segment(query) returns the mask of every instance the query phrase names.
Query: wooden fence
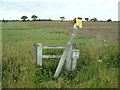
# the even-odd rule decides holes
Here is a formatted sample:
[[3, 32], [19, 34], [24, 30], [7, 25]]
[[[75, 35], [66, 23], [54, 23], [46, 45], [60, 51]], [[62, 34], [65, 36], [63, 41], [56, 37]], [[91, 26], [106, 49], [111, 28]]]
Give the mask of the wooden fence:
[[[34, 47], [33, 45], [35, 59], [37, 60], [37, 65], [42, 66], [42, 60], [45, 58], [60, 58], [63, 56], [61, 55], [43, 55], [43, 49], [65, 49], [65, 47], [59, 46], [45, 46], [41, 43], [36, 43], [38, 44], [34, 44]], [[71, 46], [69, 51], [68, 54], [67, 58], [66, 59], [66, 68], [68, 71], [73, 70], [75, 70], [76, 66], [77, 59], [78, 59], [80, 54], [79, 51], [80, 50], [74, 49], [73, 50], [73, 46]], [[58, 67], [58, 70], [56, 68], [56, 72], [60, 69]]]

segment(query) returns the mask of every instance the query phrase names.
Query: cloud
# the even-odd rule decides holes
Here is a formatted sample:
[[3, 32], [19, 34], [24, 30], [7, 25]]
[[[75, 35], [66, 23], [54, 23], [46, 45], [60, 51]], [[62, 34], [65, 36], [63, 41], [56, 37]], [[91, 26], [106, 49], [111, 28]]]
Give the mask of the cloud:
[[[63, 2], [63, 3], [66, 2], [66, 3], [86, 2], [86, 3], [89, 2], [89, 3], [92, 2], [92, 3], [100, 3], [100, 2], [104, 2], [105, 0], [98, 0], [96, 1], [96, 0], [0, 0], [0, 1], [2, 1], [2, 2], [19, 2], [19, 3], [22, 2], [23, 3], [24, 2], [30, 3], [30, 2], [40, 2], [41, 4], [42, 2], [47, 2], [48, 3], [48, 2], [56, 2], [59, 3], [59, 2]], [[111, 1], [111, 0], [107, 0], [107, 1]], [[117, 0], [116, 0], [117, 1]], [[118, 1], [119, 1], [119, 0]]]
[[83, 0], [0, 0], [3, 2], [28, 2], [26, 3], [34, 2], [38, 2], [42, 3], [43, 2], [48, 2], [46, 3], [51, 2], [59, 2], [57, 3], [62, 2], [78, 2]]
[[14, 19], [12, 16], [19, 19], [23, 15], [27, 15], [29, 17], [34, 14], [41, 18], [48, 18], [59, 19], [60, 16], [65, 16], [67, 20], [68, 19], [72, 19], [79, 16], [84, 18], [86, 17], [90, 17], [90, 18], [94, 17], [102, 19], [103, 17], [107, 19], [107, 17], [116, 18], [117, 16], [117, 7], [118, 3], [117, 0], [113, 1], [115, 0], [0, 0], [0, 6], [1, 4], [0, 13], [0, 19], [5, 18], [9, 18]]

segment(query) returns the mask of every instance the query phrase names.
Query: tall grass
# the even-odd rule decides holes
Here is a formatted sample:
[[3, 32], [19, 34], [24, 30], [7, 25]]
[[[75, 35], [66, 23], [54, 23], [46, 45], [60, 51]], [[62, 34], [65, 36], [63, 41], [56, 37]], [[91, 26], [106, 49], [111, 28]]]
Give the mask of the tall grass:
[[[9, 27], [10, 26], [15, 24], [19, 25], [15, 27], [14, 26], [14, 30], [8, 30], [9, 26], [3, 25], [5, 29], [3, 31], [3, 50], [2, 67], [3, 73], [2, 71], [3, 88], [117, 88], [118, 86], [118, 45], [115, 43], [108, 41], [104, 40], [101, 38], [96, 37], [92, 36], [77, 36], [74, 43], [76, 43], [76, 48], [80, 50], [80, 57], [77, 61], [77, 67], [75, 71], [66, 71], [65, 66], [60, 74], [60, 77], [56, 78], [57, 79], [53, 78], [54, 73], [56, 68], [59, 61], [59, 59], [44, 59], [43, 62], [43, 67], [40, 67], [36, 65], [36, 60], [34, 60], [33, 56], [33, 52], [32, 48], [34, 43], [42, 43], [45, 45], [53, 45], [64, 46], [69, 38], [69, 34], [65, 31], [60, 31], [56, 29], [44, 28], [38, 28], [35, 31], [33, 26], [25, 25], [17, 23], [10, 23]], [[47, 50], [49, 51], [44, 51], [44, 54], [48, 54], [46, 53], [53, 54], [60, 54], [64, 51], [62, 50]], [[29, 28], [32, 30], [25, 30], [24, 26]], [[20, 27], [23, 26], [22, 30], [18, 30], [18, 26]]]

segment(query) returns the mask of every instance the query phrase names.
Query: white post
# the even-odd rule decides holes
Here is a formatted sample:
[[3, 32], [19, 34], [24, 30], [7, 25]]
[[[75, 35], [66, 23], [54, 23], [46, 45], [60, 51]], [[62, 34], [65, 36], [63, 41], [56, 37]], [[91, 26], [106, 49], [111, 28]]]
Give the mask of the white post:
[[37, 46], [37, 64], [40, 66], [42, 66], [42, 49], [43, 45], [40, 43], [38, 43]]
[[63, 66], [66, 59], [71, 46], [72, 46], [73, 42], [74, 39], [78, 30], [78, 27], [75, 23], [73, 27], [74, 28], [70, 38], [64, 51], [62, 56], [61, 57], [61, 58], [58, 64], [57, 68], [55, 72], [54, 77], [58, 77], [60, 72], [61, 72]]
[[80, 50], [73, 50], [73, 54], [72, 59], [73, 57], [72, 64], [72, 70], [75, 70], [76, 66], [77, 60], [78, 59], [80, 54], [79, 51]]
[[71, 66], [72, 54], [72, 46], [71, 46], [67, 56], [66, 63], [66, 68], [69, 72], [71, 70], [72, 64]]

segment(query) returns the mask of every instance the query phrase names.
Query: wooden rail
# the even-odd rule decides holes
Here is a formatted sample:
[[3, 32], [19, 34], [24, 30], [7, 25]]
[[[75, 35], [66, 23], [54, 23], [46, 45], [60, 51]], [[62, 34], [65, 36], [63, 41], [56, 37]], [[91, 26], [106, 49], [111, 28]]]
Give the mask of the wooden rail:
[[[43, 49], [65, 49], [65, 47], [59, 46], [43, 46], [43, 44], [41, 43], [36, 43], [38, 44], [34, 44], [34, 47], [33, 45], [35, 59], [37, 60], [37, 65], [42, 66], [42, 60], [45, 58], [60, 58], [65, 54], [61, 55], [43, 55]], [[66, 68], [68, 71], [73, 70], [75, 70], [76, 66], [77, 59], [79, 58], [79, 53], [80, 55], [79, 50], [77, 50], [73, 49], [73, 46], [71, 46], [69, 52], [67, 53], [66, 64]], [[58, 69], [59, 71], [59, 68]], [[57, 72], [57, 69], [56, 70]]]

